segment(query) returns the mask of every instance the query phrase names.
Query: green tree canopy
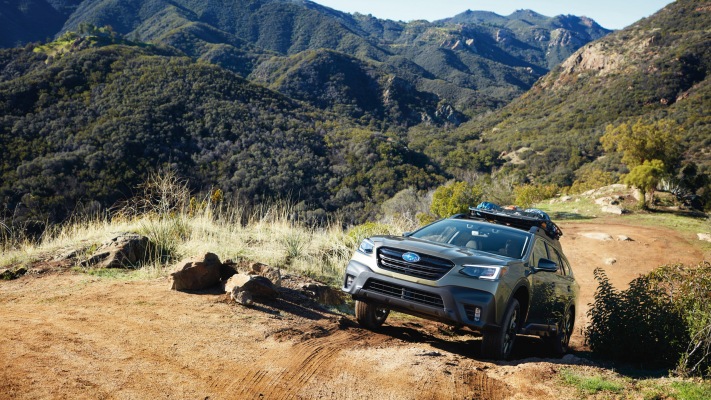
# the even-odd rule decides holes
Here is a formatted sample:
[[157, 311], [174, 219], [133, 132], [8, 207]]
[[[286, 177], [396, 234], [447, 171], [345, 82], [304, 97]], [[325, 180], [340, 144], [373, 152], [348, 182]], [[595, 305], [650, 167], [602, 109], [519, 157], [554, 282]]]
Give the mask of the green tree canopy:
[[622, 153], [622, 161], [631, 169], [641, 165], [646, 161], [659, 160], [663, 163], [668, 172], [673, 171], [681, 158], [682, 152], [682, 137], [683, 129], [673, 120], [663, 119], [646, 124], [641, 118], [633, 125], [624, 123], [616, 127], [608, 125], [605, 133], [600, 140], [605, 150], [609, 152], [614, 151]]
[[433, 214], [441, 218], [460, 213], [467, 213], [470, 206], [475, 206], [481, 199], [483, 192], [480, 186], [476, 185], [471, 185], [466, 182], [455, 182], [442, 186], [435, 190], [430, 210]]
[[[655, 188], [665, 173], [665, 167], [663, 162], [659, 160], [653, 160], [649, 161], [645, 161], [642, 165], [635, 166], [628, 175], [624, 178], [624, 183], [637, 187], [644, 194], [648, 193], [653, 194]], [[644, 199], [640, 202], [646, 204]], [[651, 199], [654, 196], [650, 196]]]

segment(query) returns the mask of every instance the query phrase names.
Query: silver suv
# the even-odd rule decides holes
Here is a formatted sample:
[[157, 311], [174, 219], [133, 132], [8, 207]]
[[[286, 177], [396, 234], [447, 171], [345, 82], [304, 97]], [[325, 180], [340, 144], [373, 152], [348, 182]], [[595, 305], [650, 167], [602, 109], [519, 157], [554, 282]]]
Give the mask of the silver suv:
[[377, 329], [384, 323], [391, 310], [459, 326], [465, 326], [483, 334], [482, 353], [485, 358], [505, 359], [510, 357], [517, 334], [540, 335], [557, 356], [567, 351], [576, 313], [579, 287], [558, 240], [562, 233], [546, 214], [538, 210], [504, 210], [488, 202], [485, 207], [471, 208], [469, 215], [462, 214], [438, 221], [402, 236], [376, 236], [363, 240], [347, 266], [342, 290], [352, 295], [355, 300], [355, 314], [359, 324], [369, 329]]

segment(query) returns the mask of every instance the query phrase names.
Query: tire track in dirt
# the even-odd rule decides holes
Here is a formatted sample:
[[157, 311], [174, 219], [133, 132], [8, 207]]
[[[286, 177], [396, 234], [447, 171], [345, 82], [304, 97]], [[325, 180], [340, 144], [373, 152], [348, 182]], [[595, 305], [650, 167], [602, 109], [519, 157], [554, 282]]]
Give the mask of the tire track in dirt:
[[278, 348], [268, 351], [259, 358], [265, 361], [274, 360], [274, 364], [267, 370], [257, 365], [253, 367], [247, 366], [232, 383], [218, 390], [249, 398], [261, 395], [265, 398], [286, 399], [298, 397], [303, 387], [315, 379], [326, 380], [333, 376], [334, 367], [339, 363], [339, 354], [349, 346], [349, 342], [358, 341], [364, 334], [351, 334], [350, 332], [338, 331], [327, 336], [311, 339], [297, 344], [284, 343]]
[[[393, 358], [405, 358], [399, 350], [408, 343], [396, 344], [397, 340], [385, 335], [358, 329], [337, 330], [326, 337], [315, 338], [289, 346], [285, 349], [275, 349], [262, 355], [262, 360], [277, 360], [270, 368], [255, 366], [246, 368], [230, 385], [215, 389], [223, 393], [234, 393], [235, 397], [282, 399], [327, 397], [333, 399], [347, 399], [369, 397], [396, 399], [424, 398], [431, 399], [505, 399], [508, 386], [489, 377], [475, 366], [476, 362], [468, 362], [454, 366], [455, 373], [444, 373], [445, 369], [453, 369], [451, 364], [445, 365], [442, 360], [390, 371], [377, 365], [366, 365], [358, 360], [349, 360], [351, 350], [375, 347], [387, 343]], [[390, 392], [372, 392], [377, 388], [368, 386], [376, 378], [388, 383]], [[347, 385], [335, 384], [343, 374], [348, 375]]]

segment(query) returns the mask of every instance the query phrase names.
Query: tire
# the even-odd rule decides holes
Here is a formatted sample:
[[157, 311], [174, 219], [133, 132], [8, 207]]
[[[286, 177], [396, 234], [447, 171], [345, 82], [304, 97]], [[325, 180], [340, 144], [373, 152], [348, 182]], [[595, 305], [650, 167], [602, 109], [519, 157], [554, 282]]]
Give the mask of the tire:
[[373, 330], [377, 329], [383, 325], [389, 314], [389, 309], [383, 307], [379, 307], [356, 299], [355, 306], [355, 313], [356, 319], [360, 325], [368, 329]]
[[486, 358], [497, 360], [504, 360], [510, 357], [516, 339], [516, 335], [520, 328], [520, 305], [517, 299], [512, 299], [505, 311], [502, 323], [501, 328], [495, 331], [489, 332], [485, 332], [483, 336], [482, 347], [482, 355]]
[[546, 344], [551, 355], [559, 358], [568, 352], [570, 339], [573, 331], [574, 323], [574, 316], [571, 308], [568, 308], [563, 317], [558, 324], [558, 331], [556, 335], [552, 336], [544, 337], [544, 341]]

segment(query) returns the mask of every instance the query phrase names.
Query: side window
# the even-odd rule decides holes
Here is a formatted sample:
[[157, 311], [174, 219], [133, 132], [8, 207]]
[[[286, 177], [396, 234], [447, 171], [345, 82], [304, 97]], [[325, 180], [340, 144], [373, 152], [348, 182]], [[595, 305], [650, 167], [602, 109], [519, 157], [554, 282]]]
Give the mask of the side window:
[[557, 274], [562, 275], [566, 275], [565, 268], [560, 256], [559, 255], [557, 250], [551, 246], [547, 244], [548, 251], [549, 255], [549, 259], [553, 261], [558, 265], [558, 269]]
[[537, 267], [540, 259], [543, 258], [548, 258], [547, 252], [545, 244], [543, 240], [536, 240], [532, 253], [532, 258], [531, 262], [534, 267]]
[[565, 274], [569, 276], [572, 275], [572, 270], [568, 261], [565, 257], [561, 257], [562, 260], [565, 267]]

